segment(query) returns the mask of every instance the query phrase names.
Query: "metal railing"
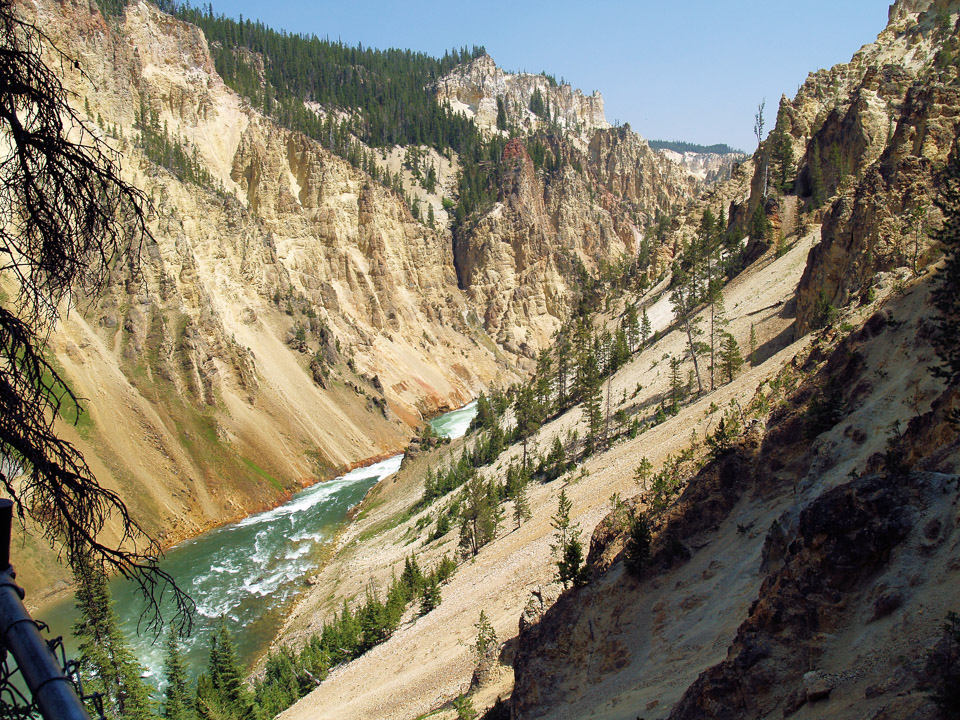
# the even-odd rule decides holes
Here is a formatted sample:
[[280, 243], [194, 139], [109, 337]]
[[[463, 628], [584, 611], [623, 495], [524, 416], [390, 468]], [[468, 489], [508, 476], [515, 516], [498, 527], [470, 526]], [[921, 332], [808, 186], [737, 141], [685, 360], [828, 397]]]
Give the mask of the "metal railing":
[[[3, 657], [0, 672], [0, 715], [7, 717], [36, 717], [37, 711], [46, 720], [90, 720], [90, 716], [79, 696], [73, 680], [67, 675], [68, 671], [76, 675], [76, 664], [66, 661], [60, 637], [48, 642], [41, 634], [41, 624], [33, 620], [23, 604], [24, 592], [15, 582], [15, 573], [9, 561], [13, 503], [7, 499], [0, 499], [0, 653]], [[12, 678], [19, 671], [31, 699], [27, 700]], [[9, 668], [7, 652], [15, 659], [16, 669]], [[60, 654], [59, 661], [55, 653], [58, 649]]]

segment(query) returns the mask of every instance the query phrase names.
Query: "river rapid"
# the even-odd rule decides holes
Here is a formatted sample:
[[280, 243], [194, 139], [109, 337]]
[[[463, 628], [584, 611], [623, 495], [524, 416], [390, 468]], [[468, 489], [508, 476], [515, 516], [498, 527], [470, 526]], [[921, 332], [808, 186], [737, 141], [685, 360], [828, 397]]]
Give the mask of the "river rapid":
[[[207, 664], [210, 632], [224, 615], [234, 636], [241, 661], [249, 666], [268, 648], [296, 597], [303, 591], [306, 578], [315, 573], [332, 547], [332, 541], [347, 522], [348, 513], [376, 483], [399, 470], [403, 455], [397, 455], [303, 490], [281, 506], [216, 529], [169, 549], [160, 565], [196, 602], [193, 633], [183, 641], [184, 656], [193, 677]], [[158, 639], [139, 622], [145, 605], [132, 583], [119, 579], [110, 582], [116, 612], [135, 655], [154, 685], [162, 678], [165, 637]], [[50, 625], [53, 635], [63, 635], [68, 652], [75, 655], [76, 645], [70, 632], [79, 615], [71, 598], [46, 609], [37, 617]], [[476, 413], [476, 401], [433, 419], [430, 423], [439, 435], [451, 438], [462, 437]]]

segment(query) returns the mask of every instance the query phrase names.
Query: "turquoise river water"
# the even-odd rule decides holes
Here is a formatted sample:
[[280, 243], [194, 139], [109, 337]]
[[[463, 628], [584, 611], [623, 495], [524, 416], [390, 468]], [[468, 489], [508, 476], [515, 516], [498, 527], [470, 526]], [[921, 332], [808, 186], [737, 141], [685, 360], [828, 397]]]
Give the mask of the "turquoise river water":
[[[399, 470], [402, 455], [398, 455], [303, 490], [281, 506], [214, 530], [171, 548], [160, 564], [196, 602], [193, 634], [184, 640], [184, 651], [189, 667], [196, 672], [207, 664], [210, 631], [224, 615], [235, 638], [241, 661], [250, 664], [273, 640], [287, 611], [304, 586], [305, 579], [316, 571], [330, 542], [346, 522], [347, 514], [378, 481]], [[135, 654], [153, 683], [158, 681], [162, 673], [165, 637], [155, 642], [152, 633], [138, 626], [144, 604], [132, 583], [117, 579], [111, 585], [116, 611]], [[49, 624], [53, 635], [63, 635], [69, 653], [76, 653], [70, 630], [78, 615], [71, 598], [38, 613], [38, 618]], [[475, 401], [464, 407], [437, 417], [430, 423], [440, 435], [452, 438], [462, 437], [476, 412]]]

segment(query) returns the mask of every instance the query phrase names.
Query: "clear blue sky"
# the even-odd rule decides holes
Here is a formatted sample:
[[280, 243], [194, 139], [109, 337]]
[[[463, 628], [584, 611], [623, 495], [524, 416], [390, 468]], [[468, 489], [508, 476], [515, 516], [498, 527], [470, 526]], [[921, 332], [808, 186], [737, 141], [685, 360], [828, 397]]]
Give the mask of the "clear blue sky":
[[507, 70], [546, 71], [589, 93], [595, 88], [603, 94], [608, 121], [629, 122], [633, 129], [649, 139], [675, 139], [708, 144], [723, 142], [751, 151], [755, 145], [752, 128], [757, 105], [765, 97], [769, 130], [781, 95], [793, 96], [810, 71], [848, 61], [860, 46], [873, 41], [886, 24], [889, 3], [884, 0], [806, 0], [799, 2], [744, 0], [573, 1], [533, 2], [490, 0], [481, 4], [419, 0], [363, 0], [264, 2], [248, 0], [214, 0], [214, 12], [260, 20], [275, 29], [311, 33], [375, 48], [402, 47], [437, 55], [452, 47], [483, 45], [499, 65]]

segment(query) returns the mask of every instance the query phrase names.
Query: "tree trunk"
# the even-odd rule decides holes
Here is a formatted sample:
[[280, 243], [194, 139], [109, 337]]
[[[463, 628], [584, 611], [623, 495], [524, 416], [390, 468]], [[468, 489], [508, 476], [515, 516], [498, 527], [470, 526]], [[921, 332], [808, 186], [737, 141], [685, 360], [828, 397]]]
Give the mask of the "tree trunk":
[[703, 386], [699, 369], [697, 356], [694, 342], [692, 334], [692, 330], [689, 316], [685, 321], [685, 327], [688, 339], [688, 343], [691, 356], [693, 363], [698, 385], [698, 395], [703, 394]]

